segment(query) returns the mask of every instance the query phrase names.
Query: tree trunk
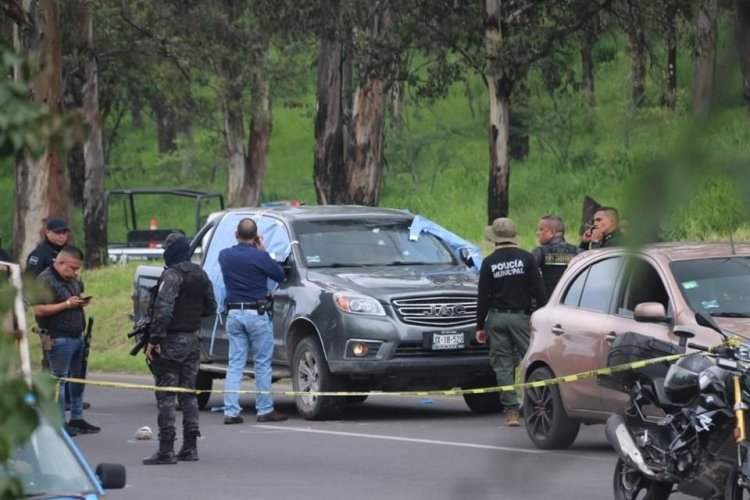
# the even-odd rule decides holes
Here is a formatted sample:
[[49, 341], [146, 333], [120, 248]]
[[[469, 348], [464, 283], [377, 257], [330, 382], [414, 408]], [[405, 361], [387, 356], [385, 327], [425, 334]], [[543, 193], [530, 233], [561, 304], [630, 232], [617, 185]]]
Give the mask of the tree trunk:
[[750, 111], [750, 0], [735, 0], [735, 34], [740, 66], [742, 77], [742, 85], [743, 95], [747, 109]]
[[485, 0], [485, 50], [487, 58], [488, 73], [485, 77], [488, 87], [490, 102], [490, 122], [488, 128], [489, 160], [488, 204], [488, 220], [490, 224], [495, 218], [508, 216], [509, 211], [509, 154], [508, 147], [510, 123], [510, 97], [512, 86], [512, 82], [504, 76], [502, 69], [498, 68], [495, 55], [502, 50], [503, 38], [500, 25], [502, 5], [502, 0]]
[[154, 95], [155, 99], [152, 99], [151, 106], [154, 112], [157, 126], [157, 141], [159, 154], [166, 154], [174, 152], [176, 149], [178, 133], [177, 128], [177, 113], [166, 101], [163, 95]]
[[676, 22], [675, 18], [676, 14], [672, 8], [666, 15], [668, 24], [666, 40], [667, 46], [667, 87], [664, 99], [664, 106], [670, 109], [674, 110], [676, 105], [677, 81], [676, 65], [677, 63], [677, 41]]
[[713, 101], [716, 64], [717, 24], [717, 0], [705, 0], [698, 3], [696, 17], [697, 37], [695, 47], [695, 58], [693, 92], [693, 112], [697, 115], [705, 115], [710, 111]]
[[[68, 175], [64, 152], [49, 145], [40, 158], [32, 158], [27, 151], [19, 157], [16, 163], [16, 191], [14, 217], [14, 237], [13, 252], [21, 263], [38, 242], [47, 216], [62, 216], [71, 224], [69, 185]], [[52, 0], [40, 0], [38, 4], [29, 3], [31, 10], [26, 12], [33, 21], [31, 26], [20, 29], [14, 24], [14, 42], [17, 51], [28, 56], [32, 62], [30, 66], [31, 74], [24, 77], [31, 82], [31, 101], [58, 112], [62, 111], [62, 33], [59, 2]], [[16, 67], [15, 75], [18, 80], [23, 76], [21, 67]]]
[[263, 48], [261, 57], [253, 72], [251, 91], [252, 91], [250, 132], [249, 141], [249, 155], [243, 189], [243, 204], [247, 206], [256, 206], [260, 204], [262, 190], [266, 174], [272, 123], [270, 93], [270, 87], [267, 72], [270, 56], [270, 44]]
[[580, 51], [581, 61], [581, 65], [582, 91], [584, 99], [585, 111], [585, 118], [587, 127], [593, 127], [593, 112], [595, 104], [595, 91], [594, 66], [593, 47], [595, 43], [595, 36], [591, 34], [589, 28], [584, 31], [583, 43]]
[[646, 56], [646, 37], [642, 19], [638, 7], [629, 2], [628, 5], [628, 22], [627, 33], [630, 46], [631, 56], [631, 106], [634, 108], [639, 107], [645, 101]]
[[85, 231], [85, 251], [87, 268], [96, 268], [108, 262], [107, 249], [105, 190], [106, 169], [102, 141], [103, 119], [99, 111], [98, 90], [98, 63], [94, 44], [91, 5], [85, 2], [79, 10], [77, 18], [81, 44], [79, 48], [79, 59], [82, 63], [84, 77], [82, 91], [82, 101], [81, 112], [83, 121], [89, 126], [89, 134], [84, 146], [85, 172], [83, 212]]
[[[343, 196], [339, 203], [374, 206], [378, 204], [383, 171], [384, 153], [386, 96], [384, 92], [384, 83], [382, 79], [369, 75], [363, 84], [358, 85], [354, 100], [350, 140], [348, 148], [346, 175], [346, 186], [340, 191]], [[366, 35], [375, 47], [387, 36], [390, 23], [390, 13], [387, 6], [380, 6], [373, 16], [371, 24]]]
[[382, 80], [370, 77], [365, 84], [359, 87], [355, 96], [351, 139], [347, 164], [346, 188], [340, 203], [345, 204], [359, 204], [377, 207], [382, 179], [383, 161], [385, 104], [384, 85]]
[[323, 34], [319, 40], [318, 67], [317, 108], [315, 123], [315, 144], [314, 173], [313, 177], [318, 204], [330, 204], [334, 203], [332, 196], [333, 187], [336, 183], [335, 176], [345, 171], [344, 152], [344, 143], [342, 70], [343, 50], [341, 42]]
[[222, 96], [222, 106], [224, 117], [224, 133], [228, 162], [227, 189], [229, 207], [238, 207], [242, 205], [245, 170], [244, 132], [243, 115], [239, 101], [229, 93]]

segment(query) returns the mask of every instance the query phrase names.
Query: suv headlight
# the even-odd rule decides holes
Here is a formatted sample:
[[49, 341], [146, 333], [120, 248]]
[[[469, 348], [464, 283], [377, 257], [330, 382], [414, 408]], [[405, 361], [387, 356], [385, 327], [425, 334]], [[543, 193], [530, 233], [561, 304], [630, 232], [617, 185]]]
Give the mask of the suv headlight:
[[381, 304], [373, 298], [368, 296], [343, 292], [334, 293], [334, 302], [340, 310], [348, 313], [374, 315], [381, 316], [385, 316], [385, 312]]

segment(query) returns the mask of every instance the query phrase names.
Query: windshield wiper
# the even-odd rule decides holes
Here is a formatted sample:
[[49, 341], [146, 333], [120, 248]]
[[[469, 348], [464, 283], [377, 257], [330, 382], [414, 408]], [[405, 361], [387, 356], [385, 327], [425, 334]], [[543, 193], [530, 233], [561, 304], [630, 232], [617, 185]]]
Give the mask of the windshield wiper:
[[716, 317], [741, 318], [750, 318], [750, 314], [746, 313], [732, 312], [728, 312], [720, 311], [718, 312], [713, 312], [709, 313], [711, 316]]

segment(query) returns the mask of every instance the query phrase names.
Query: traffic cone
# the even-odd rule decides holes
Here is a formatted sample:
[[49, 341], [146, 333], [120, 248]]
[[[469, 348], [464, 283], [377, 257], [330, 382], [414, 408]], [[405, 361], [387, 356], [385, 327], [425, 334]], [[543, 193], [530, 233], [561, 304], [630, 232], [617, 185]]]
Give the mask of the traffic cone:
[[[150, 230], [157, 230], [158, 228], [158, 222], [156, 217], [150, 219]], [[159, 243], [155, 241], [150, 241], [149, 244], [149, 248], [157, 248], [159, 245]]]

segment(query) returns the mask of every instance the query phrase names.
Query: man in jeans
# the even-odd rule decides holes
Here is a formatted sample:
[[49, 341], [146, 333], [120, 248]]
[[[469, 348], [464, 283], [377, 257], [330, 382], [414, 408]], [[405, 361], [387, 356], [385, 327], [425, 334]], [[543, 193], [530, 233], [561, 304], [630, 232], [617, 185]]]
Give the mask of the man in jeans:
[[[531, 253], [519, 248], [516, 227], [513, 221], [507, 218], [497, 218], [485, 231], [487, 238], [495, 243], [496, 250], [483, 260], [480, 270], [478, 288], [476, 341], [483, 345], [489, 341], [491, 362], [499, 386], [512, 385], [515, 381], [514, 351], [525, 354], [529, 344], [529, 316], [533, 307], [541, 307], [546, 303], [547, 297], [539, 267]], [[515, 391], [503, 391], [499, 397], [506, 411], [506, 426], [519, 426], [519, 405]]]
[[[246, 218], [241, 220], [236, 231], [237, 245], [222, 250], [219, 255], [219, 262], [226, 288], [226, 306], [228, 311], [226, 329], [229, 342], [229, 364], [224, 387], [226, 391], [239, 391], [247, 359], [248, 349], [252, 344], [256, 391], [271, 391], [272, 375], [271, 363], [273, 352], [273, 338], [272, 325], [266, 309], [269, 305], [266, 301], [267, 278], [280, 283], [284, 278], [284, 272], [280, 265], [270, 257], [258, 233], [256, 224], [252, 219]], [[268, 394], [256, 394], [257, 422], [277, 422], [287, 420], [287, 416], [274, 410], [272, 396]], [[239, 394], [235, 392], [224, 392], [224, 423], [228, 425], [243, 423], [240, 415]]]
[[[90, 303], [90, 298], [83, 294], [83, 283], [78, 279], [84, 257], [81, 250], [73, 246], [65, 246], [59, 252], [53, 263], [39, 274], [36, 279], [48, 290], [48, 294], [32, 306], [38, 325], [43, 332], [44, 352], [54, 377], [65, 377], [82, 378], [82, 365], [84, 349], [83, 333], [85, 325], [84, 307]], [[60, 400], [64, 416], [65, 392], [69, 389], [71, 393], [71, 418], [65, 427], [70, 436], [82, 433], [98, 433], [100, 428], [84, 421], [82, 398], [79, 384], [60, 384]]]

